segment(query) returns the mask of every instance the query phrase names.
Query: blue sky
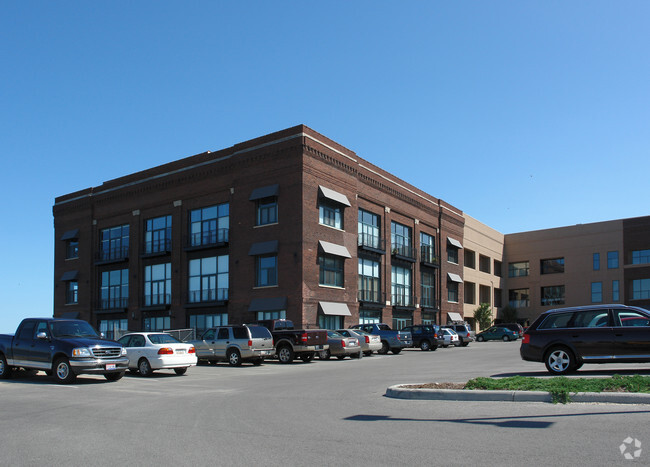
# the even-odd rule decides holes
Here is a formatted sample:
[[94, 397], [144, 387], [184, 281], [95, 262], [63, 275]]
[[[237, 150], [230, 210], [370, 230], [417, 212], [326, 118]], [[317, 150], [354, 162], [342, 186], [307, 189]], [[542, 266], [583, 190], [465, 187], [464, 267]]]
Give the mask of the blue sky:
[[306, 124], [390, 172], [504, 233], [648, 215], [650, 159], [650, 1], [364, 1], [132, 1], [97, 2], [59, 1], [0, 2], [0, 142], [1, 238], [5, 253], [0, 272], [0, 332], [12, 332], [23, 316], [52, 316], [54, 234], [52, 212], [54, 198], [117, 177], [208, 150], [216, 150], [297, 124]]

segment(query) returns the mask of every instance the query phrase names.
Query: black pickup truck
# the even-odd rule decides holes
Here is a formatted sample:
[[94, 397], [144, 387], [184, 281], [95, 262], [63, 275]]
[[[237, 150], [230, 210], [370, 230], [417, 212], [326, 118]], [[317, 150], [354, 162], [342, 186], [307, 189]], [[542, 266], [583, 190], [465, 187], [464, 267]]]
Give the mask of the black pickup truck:
[[119, 343], [102, 338], [88, 322], [81, 320], [49, 318], [28, 318], [21, 322], [15, 335], [0, 335], [0, 378], [10, 378], [15, 368], [44, 371], [59, 383], [65, 384], [73, 382], [78, 374], [100, 374], [110, 381], [120, 380], [128, 368], [129, 359], [126, 355], [126, 349]]
[[271, 320], [261, 320], [251, 324], [260, 325], [266, 327], [271, 333], [273, 337], [277, 357], [281, 363], [291, 363], [297, 357], [306, 362], [313, 360], [315, 353], [329, 348], [327, 341], [327, 331], [322, 329], [294, 329], [294, 325], [291, 320], [281, 319], [275, 319]]

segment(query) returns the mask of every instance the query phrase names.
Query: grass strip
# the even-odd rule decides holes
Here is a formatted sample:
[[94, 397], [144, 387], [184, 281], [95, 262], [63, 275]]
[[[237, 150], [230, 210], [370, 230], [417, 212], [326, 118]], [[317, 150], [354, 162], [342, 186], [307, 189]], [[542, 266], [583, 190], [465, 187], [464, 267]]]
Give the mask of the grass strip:
[[497, 379], [482, 377], [476, 378], [467, 382], [464, 389], [499, 390], [545, 391], [551, 394], [553, 402], [565, 403], [570, 402], [570, 394], [581, 392], [625, 392], [650, 393], [650, 377], [637, 375], [629, 376], [614, 375], [609, 378], [572, 378], [562, 377], [540, 378], [517, 376]]

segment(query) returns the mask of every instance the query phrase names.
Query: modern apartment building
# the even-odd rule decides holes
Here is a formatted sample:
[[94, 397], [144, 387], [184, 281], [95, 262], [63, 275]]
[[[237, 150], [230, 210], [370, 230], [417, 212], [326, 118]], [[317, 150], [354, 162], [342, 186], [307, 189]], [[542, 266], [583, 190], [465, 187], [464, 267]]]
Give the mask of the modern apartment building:
[[203, 153], [103, 183], [99, 186], [57, 197], [53, 208], [55, 231], [54, 316], [80, 316], [110, 336], [114, 329], [162, 330], [192, 327], [199, 331], [223, 323], [244, 323], [263, 318], [288, 318], [298, 326], [335, 328], [363, 322], [387, 322], [398, 328], [414, 323], [445, 322], [463, 315], [463, 245], [465, 219], [461, 210], [418, 189], [362, 159], [353, 152], [309, 128], [301, 125], [217, 151]]

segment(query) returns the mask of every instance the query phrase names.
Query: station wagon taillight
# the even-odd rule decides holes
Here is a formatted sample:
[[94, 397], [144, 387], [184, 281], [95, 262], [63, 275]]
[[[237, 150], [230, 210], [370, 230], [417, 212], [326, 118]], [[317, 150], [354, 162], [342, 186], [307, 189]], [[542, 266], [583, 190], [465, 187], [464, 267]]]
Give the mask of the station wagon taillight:
[[166, 347], [162, 347], [164, 348], [160, 348], [158, 352], [158, 355], [169, 355], [174, 353], [172, 348]]
[[530, 342], [530, 335], [526, 333], [523, 335], [522, 342], [522, 343], [527, 344], [531, 343]]

